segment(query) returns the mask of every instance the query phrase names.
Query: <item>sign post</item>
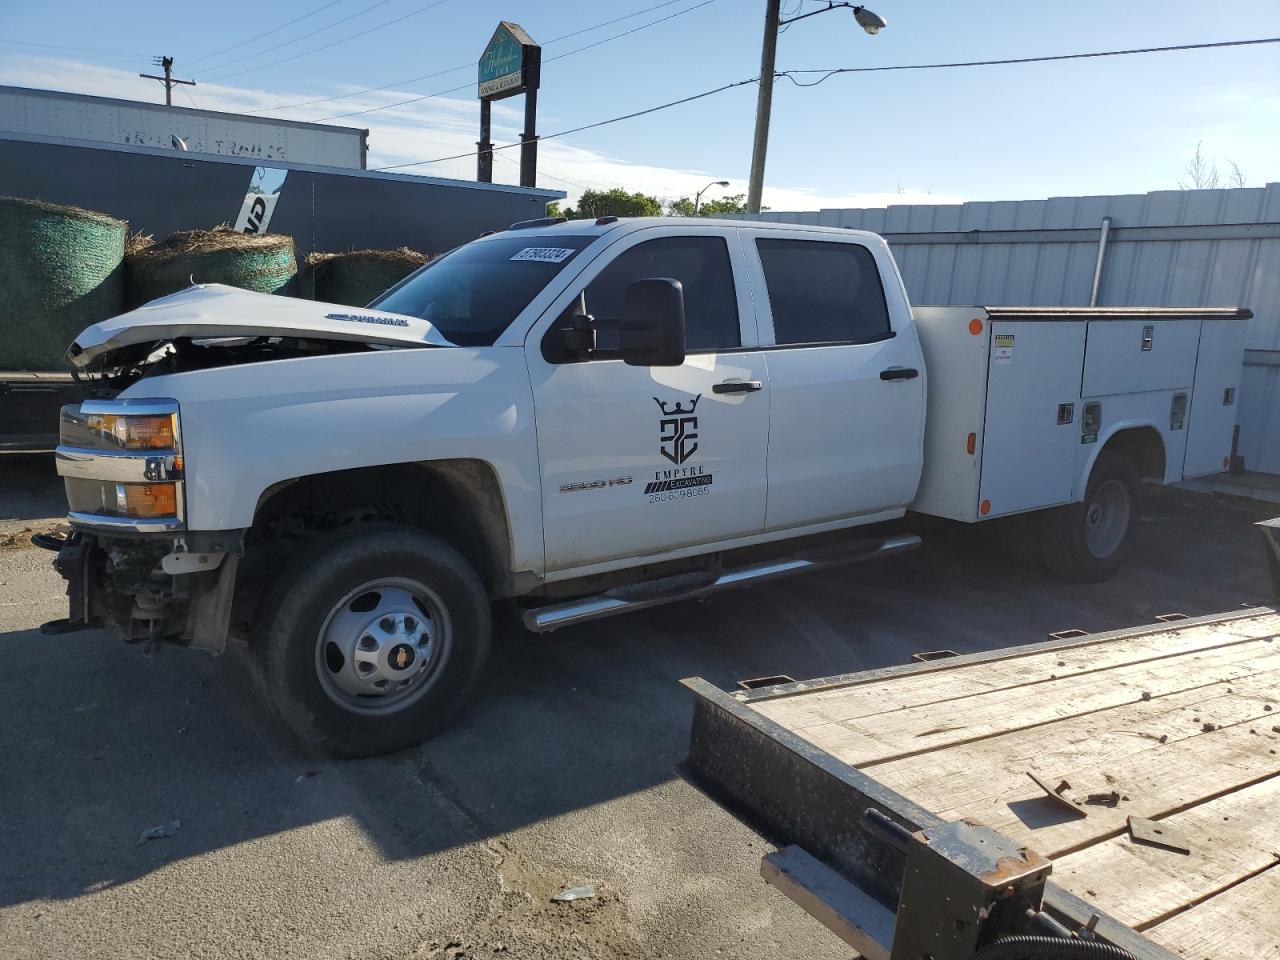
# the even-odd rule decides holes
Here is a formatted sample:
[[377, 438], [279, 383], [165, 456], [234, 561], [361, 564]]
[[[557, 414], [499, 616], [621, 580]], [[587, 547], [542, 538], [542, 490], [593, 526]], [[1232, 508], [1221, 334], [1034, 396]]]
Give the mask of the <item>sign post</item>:
[[478, 65], [478, 96], [481, 102], [480, 139], [477, 143], [477, 179], [481, 182], [492, 182], [491, 101], [524, 93], [525, 97], [524, 127], [521, 137], [520, 186], [535, 186], [537, 151], [536, 121], [537, 93], [540, 83], [541, 49], [518, 24], [501, 21], [485, 49]]

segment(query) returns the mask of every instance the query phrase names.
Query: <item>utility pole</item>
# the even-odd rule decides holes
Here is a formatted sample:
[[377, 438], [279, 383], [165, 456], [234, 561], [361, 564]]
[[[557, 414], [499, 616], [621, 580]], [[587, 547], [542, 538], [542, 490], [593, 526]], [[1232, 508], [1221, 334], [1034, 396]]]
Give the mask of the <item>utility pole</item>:
[[156, 80], [162, 82], [165, 87], [165, 101], [167, 106], [172, 106], [172, 89], [176, 84], [196, 86], [196, 82], [192, 80], [173, 79], [172, 74], [174, 59], [168, 56], [155, 57], [152, 63], [163, 68], [164, 76], [138, 74], [143, 78]]
[[780, 19], [780, 0], [767, 0], [758, 93], [757, 109], [747, 203], [748, 213], [759, 213], [761, 205], [765, 160], [767, 149], [775, 68], [777, 39]]
[[767, 0], [756, 120], [747, 204], [748, 213], [760, 213], [770, 119], [778, 32], [781, 27], [810, 17], [840, 9], [850, 9], [859, 27], [870, 35], [875, 35], [888, 24], [885, 19], [864, 7], [841, 0], [828, 0], [827, 6], [784, 19], [780, 15], [780, 0]]

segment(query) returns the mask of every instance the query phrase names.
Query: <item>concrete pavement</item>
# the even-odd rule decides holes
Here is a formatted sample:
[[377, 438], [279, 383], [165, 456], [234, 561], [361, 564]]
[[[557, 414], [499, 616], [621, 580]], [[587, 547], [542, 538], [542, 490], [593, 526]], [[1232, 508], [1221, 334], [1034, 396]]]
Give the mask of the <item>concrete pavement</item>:
[[[1267, 510], [1244, 502], [1163, 491], [1153, 499], [1133, 565], [1109, 583], [1091, 587], [1060, 583], [1038, 571], [1012, 569], [972, 533], [939, 525], [916, 554], [534, 637], [505, 629], [475, 700], [448, 732], [418, 749], [375, 761], [337, 762], [308, 755], [259, 704], [235, 657], [125, 646], [96, 631], [44, 638], [37, 625], [66, 613], [49, 554], [25, 546], [0, 547], [0, 950], [6, 958], [187, 957], [725, 957], [828, 958], [848, 956], [847, 948], [758, 880], [759, 858], [771, 847], [674, 774], [688, 736], [689, 702], [677, 679], [697, 674], [725, 687], [742, 678], [784, 673], [801, 679], [905, 661], [913, 651], [945, 647], [966, 651], [1034, 641], [1059, 628], [1102, 630], [1149, 622], [1159, 613], [1203, 614], [1269, 598], [1261, 551], [1249, 524]], [[39, 466], [8, 473], [0, 463], [0, 522], [56, 514], [58, 490]], [[553, 892], [585, 881], [598, 885], [596, 898], [567, 905], [550, 902]], [[138, 842], [142, 830], [179, 820], [172, 837]]]

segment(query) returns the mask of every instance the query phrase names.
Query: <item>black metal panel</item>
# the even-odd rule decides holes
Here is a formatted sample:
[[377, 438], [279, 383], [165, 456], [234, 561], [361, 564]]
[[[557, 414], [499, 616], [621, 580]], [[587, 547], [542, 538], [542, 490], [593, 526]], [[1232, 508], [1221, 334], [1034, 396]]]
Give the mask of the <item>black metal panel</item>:
[[[271, 163], [290, 170], [269, 225], [270, 232], [293, 235], [299, 259], [310, 252], [406, 246], [431, 254], [441, 253], [488, 230], [503, 230], [512, 222], [542, 215], [547, 201], [564, 195], [558, 191], [540, 192], [421, 178]], [[237, 219], [255, 164], [231, 158], [0, 138], [0, 194], [79, 206], [128, 220], [132, 232], [142, 231], [161, 238], [176, 230], [206, 228]]]
[[701, 679], [683, 681], [696, 695], [689, 756], [683, 773], [735, 814], [778, 845], [795, 844], [852, 880], [890, 909], [896, 909], [906, 856], [862, 827], [863, 813], [872, 807], [910, 830], [943, 824], [939, 818], [808, 743]]

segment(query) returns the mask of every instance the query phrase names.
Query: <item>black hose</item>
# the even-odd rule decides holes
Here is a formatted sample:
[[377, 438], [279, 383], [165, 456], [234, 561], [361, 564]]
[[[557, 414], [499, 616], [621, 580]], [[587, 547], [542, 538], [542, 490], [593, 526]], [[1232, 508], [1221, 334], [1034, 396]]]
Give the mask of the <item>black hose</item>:
[[973, 960], [1138, 960], [1130, 952], [1114, 945], [1095, 941], [1031, 935], [1016, 935], [996, 941], [982, 948], [974, 955]]

